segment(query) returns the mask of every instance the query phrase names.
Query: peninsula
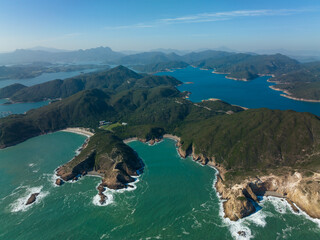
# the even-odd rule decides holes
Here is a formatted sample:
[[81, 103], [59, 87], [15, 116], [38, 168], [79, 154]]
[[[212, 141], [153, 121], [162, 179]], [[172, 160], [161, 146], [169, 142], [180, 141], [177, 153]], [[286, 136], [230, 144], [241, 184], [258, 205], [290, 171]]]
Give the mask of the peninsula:
[[[95, 133], [80, 154], [57, 170], [57, 174], [65, 181], [71, 180], [90, 171], [96, 172], [103, 176], [99, 193], [106, 187], [116, 189], [130, 187], [130, 183], [143, 167], [143, 163], [130, 147], [123, 143], [124, 139], [136, 138], [145, 141], [156, 141], [165, 136], [179, 136], [179, 153], [183, 158], [191, 154], [196, 161], [214, 166], [219, 172], [216, 187], [222, 198], [226, 199], [224, 203], [225, 217], [236, 220], [254, 213], [255, 207], [252, 201], [258, 202], [258, 196], [271, 191], [285, 197], [313, 217], [320, 218], [319, 192], [320, 156], [320, 119], [315, 115], [290, 111], [270, 110], [265, 108], [244, 110], [240, 107], [231, 105], [220, 100], [195, 103], [185, 99], [185, 95], [174, 87], [182, 83], [173, 77], [139, 74], [122, 66], [107, 71], [88, 74], [58, 82], [54, 81], [14, 91], [9, 98], [13, 100], [27, 101], [57, 97], [62, 100], [20, 115], [13, 115], [0, 119], [0, 148], [12, 146], [32, 137], [68, 128], [81, 127], [93, 129]], [[100, 121], [113, 122], [123, 122], [127, 124], [119, 124], [110, 131], [98, 129]]]

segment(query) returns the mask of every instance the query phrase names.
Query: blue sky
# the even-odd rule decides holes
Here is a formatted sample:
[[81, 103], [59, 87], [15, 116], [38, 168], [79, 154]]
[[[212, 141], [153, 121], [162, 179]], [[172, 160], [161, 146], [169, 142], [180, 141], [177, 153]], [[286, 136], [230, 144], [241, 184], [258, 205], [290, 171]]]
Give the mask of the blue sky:
[[43, 46], [64, 49], [83, 49], [101, 46], [108, 46], [116, 50], [147, 50], [157, 48], [191, 49], [226, 47], [239, 50], [250, 51], [261, 49], [272, 49], [285, 48], [291, 50], [320, 50], [320, 0], [270, 0], [266, 1], [258, 0], [119, 0], [0, 0], [0, 52], [9, 51], [19, 48], [28, 48], [36, 46]]

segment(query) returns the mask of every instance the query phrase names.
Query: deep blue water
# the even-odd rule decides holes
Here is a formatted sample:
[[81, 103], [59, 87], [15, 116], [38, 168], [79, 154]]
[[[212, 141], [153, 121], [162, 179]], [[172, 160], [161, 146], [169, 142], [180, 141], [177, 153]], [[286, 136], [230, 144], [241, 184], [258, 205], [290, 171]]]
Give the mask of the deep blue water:
[[320, 103], [305, 102], [293, 100], [280, 96], [281, 92], [270, 89], [269, 86], [273, 85], [275, 84], [266, 81], [271, 77], [261, 77], [249, 82], [231, 80], [224, 77], [227, 75], [219, 74], [213, 74], [212, 71], [206, 70], [202, 70], [198, 68], [189, 67], [184, 69], [179, 69], [172, 72], [165, 72], [157, 73], [157, 75], [169, 75], [174, 77], [183, 82], [192, 82], [195, 84], [183, 84], [177, 88], [181, 91], [189, 91], [193, 94], [190, 95], [190, 100], [196, 102], [210, 98], [217, 98], [234, 105], [238, 105], [249, 108], [260, 108], [264, 107], [272, 109], [289, 110], [294, 110], [300, 112], [309, 112], [320, 116]]

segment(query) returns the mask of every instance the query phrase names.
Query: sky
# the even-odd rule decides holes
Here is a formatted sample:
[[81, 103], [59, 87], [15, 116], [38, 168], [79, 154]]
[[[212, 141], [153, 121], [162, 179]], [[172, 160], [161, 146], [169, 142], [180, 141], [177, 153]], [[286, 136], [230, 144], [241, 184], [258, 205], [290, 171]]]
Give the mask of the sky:
[[108, 46], [117, 51], [126, 50], [147, 50], [161, 48], [171, 48], [185, 50], [226, 47], [237, 50], [250, 51], [262, 49], [315, 50], [320, 51], [320, 0], [314, 0], [164, 0], [0, 0], [0, 52], [12, 51], [16, 49], [27, 48], [42, 46], [68, 50], [85, 49], [101, 46]]

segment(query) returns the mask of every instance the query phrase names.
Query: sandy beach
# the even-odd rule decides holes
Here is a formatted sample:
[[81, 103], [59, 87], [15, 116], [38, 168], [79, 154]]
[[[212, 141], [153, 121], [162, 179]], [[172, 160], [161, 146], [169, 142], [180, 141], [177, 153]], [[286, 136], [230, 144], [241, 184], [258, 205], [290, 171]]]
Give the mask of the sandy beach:
[[138, 141], [138, 138], [137, 137], [133, 137], [133, 138], [124, 139], [123, 142], [126, 144], [134, 141]]
[[85, 128], [67, 128], [60, 131], [66, 132], [69, 132], [78, 134], [83, 135], [89, 138], [93, 136], [95, 134], [91, 132], [90, 133], [89, 129]]

